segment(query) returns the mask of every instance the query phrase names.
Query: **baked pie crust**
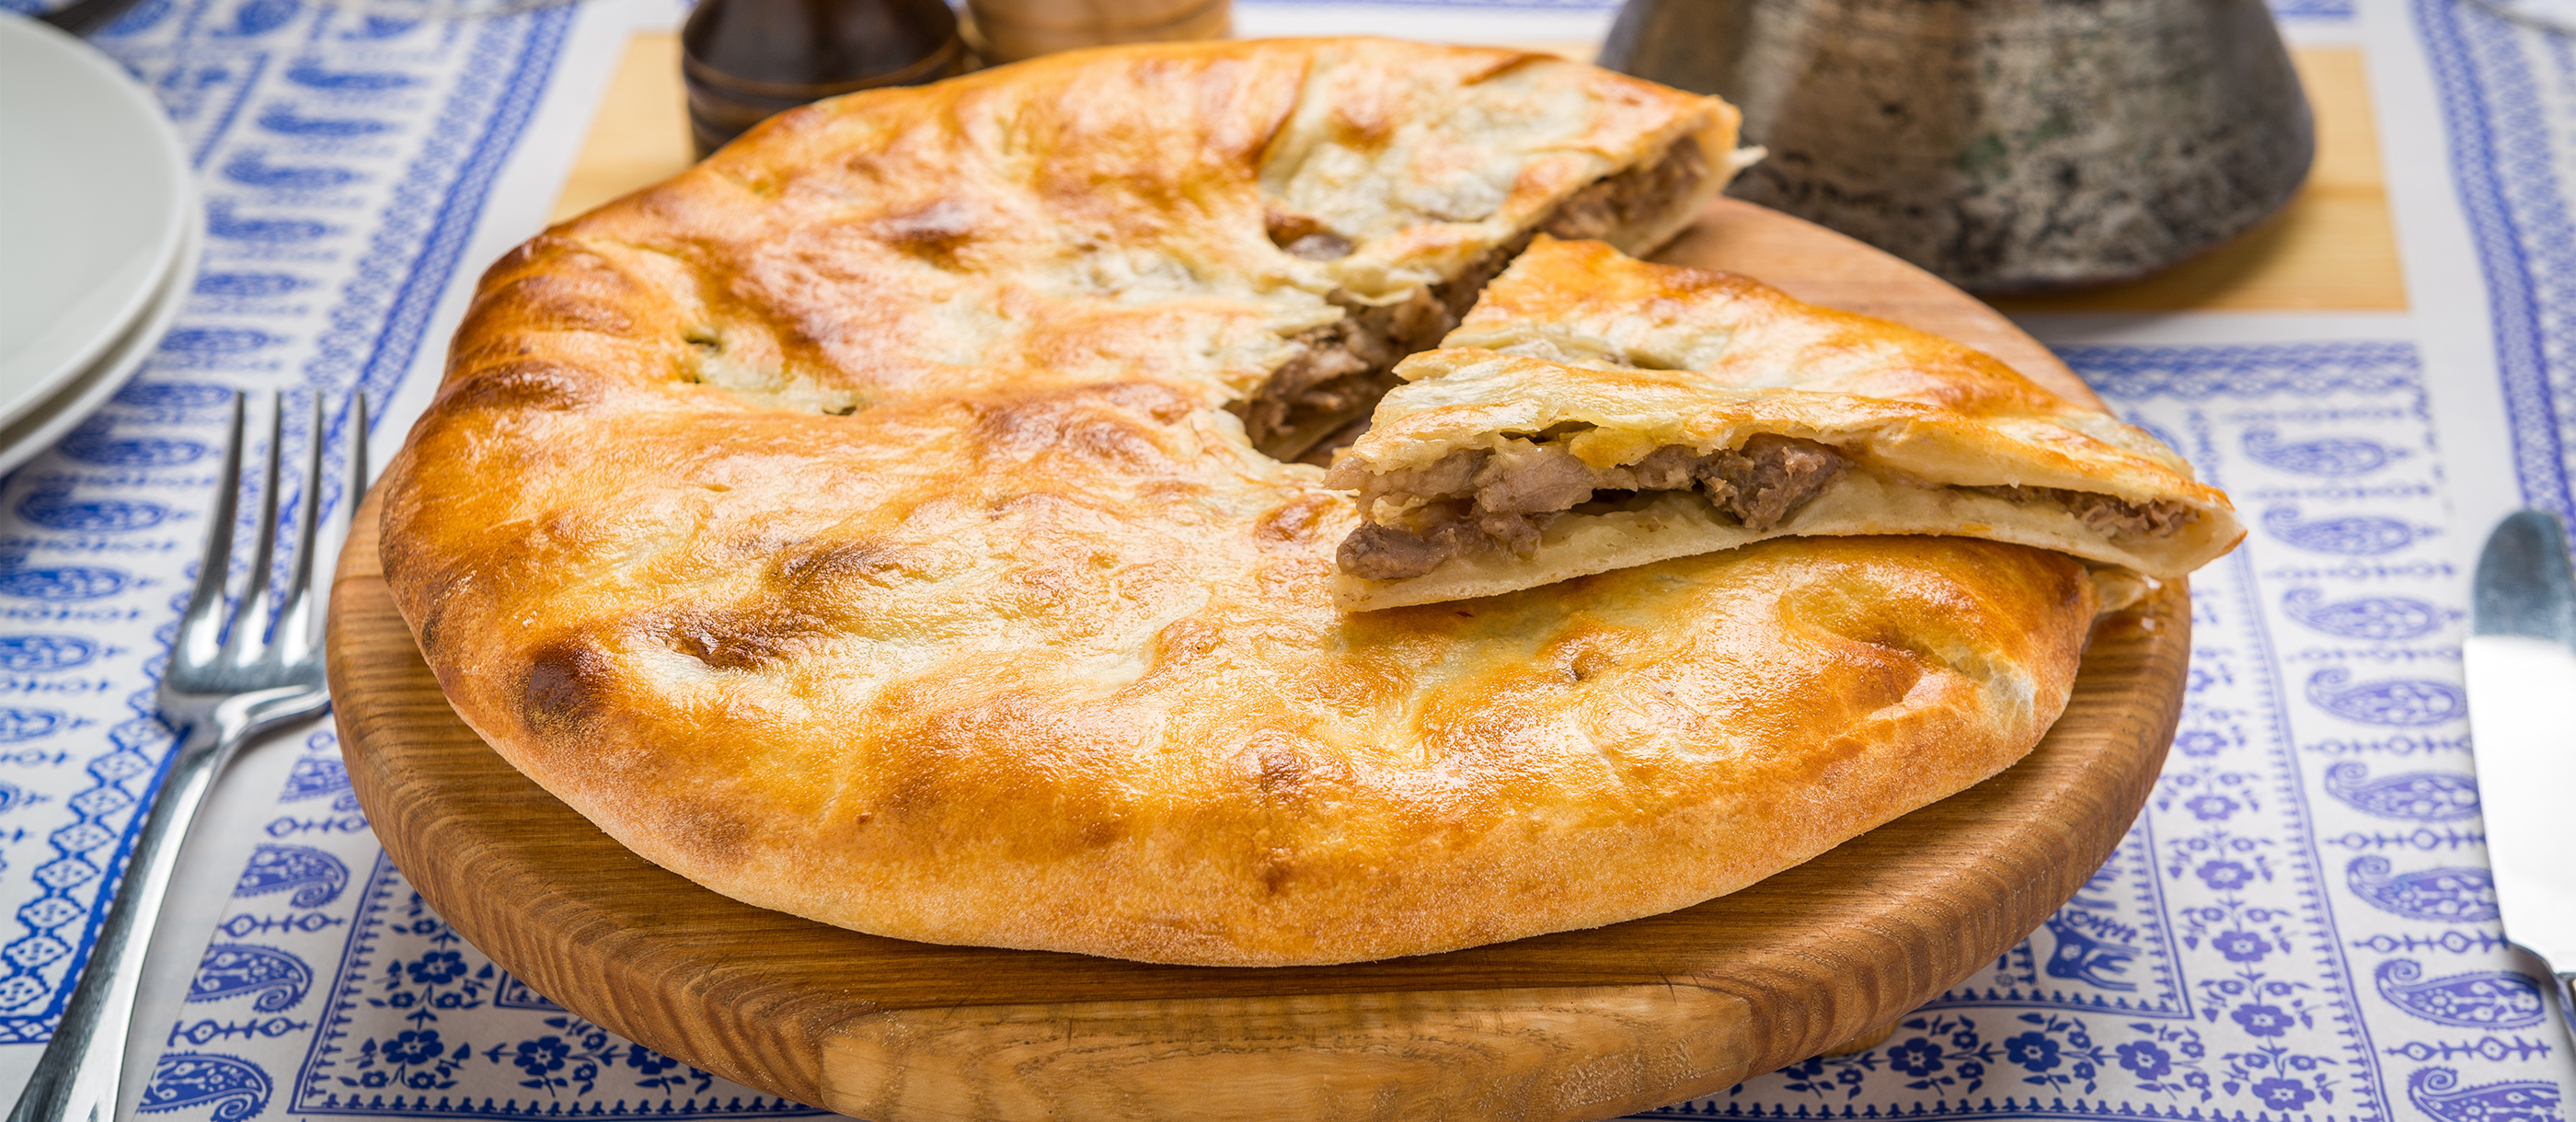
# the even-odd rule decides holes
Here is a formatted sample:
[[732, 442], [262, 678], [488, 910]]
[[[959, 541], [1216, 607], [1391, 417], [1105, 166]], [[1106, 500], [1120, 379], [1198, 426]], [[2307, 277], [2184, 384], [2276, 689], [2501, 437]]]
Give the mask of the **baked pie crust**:
[[1373, 308], [1430, 318], [1449, 285], [1553, 223], [1641, 251], [1687, 222], [1736, 161], [1731, 108], [1546, 56], [1360, 39], [1154, 45], [1054, 56], [917, 89], [871, 91], [783, 114], [680, 177], [546, 232], [492, 267], [453, 346], [446, 380], [385, 479], [384, 566], [404, 616], [457, 712], [515, 766], [640, 855], [735, 899], [885, 936], [1206, 965], [1326, 964], [1443, 950], [1652, 915], [1737, 889], [2001, 770], [2029, 750], [2063, 708], [2098, 597], [2081, 563], [2038, 548], [1945, 537], [1797, 538], [1627, 568], [1477, 601], [1347, 615], [1333, 601], [1335, 549], [1360, 521], [1318, 468], [1285, 460], [1338, 393], [1305, 385], [1261, 452], [1245, 426], [1263, 387], [1299, 358], [1339, 348]]

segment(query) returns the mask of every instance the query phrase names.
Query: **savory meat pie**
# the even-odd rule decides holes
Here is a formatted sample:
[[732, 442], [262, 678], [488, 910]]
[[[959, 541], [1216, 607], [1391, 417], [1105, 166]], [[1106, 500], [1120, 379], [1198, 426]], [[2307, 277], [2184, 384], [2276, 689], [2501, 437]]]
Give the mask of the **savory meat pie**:
[[2180, 578], [2233, 547], [2245, 533], [2225, 495], [2193, 480], [2189, 465], [2145, 432], [2054, 396], [1983, 353], [1891, 323], [1806, 305], [1749, 278], [1635, 261], [1600, 243], [1541, 238], [1502, 274], [1442, 349], [1409, 357], [1395, 371], [1408, 382], [1382, 398], [1371, 429], [1336, 460], [1327, 481], [1357, 493], [1364, 521], [1339, 547], [1341, 603], [1359, 610], [1469, 598], [1786, 535], [1957, 534], [2056, 549], [2104, 567], [2105, 608], [2120, 607], [2159, 579]]
[[[1442, 950], [1646, 916], [1734, 890], [2001, 770], [2030, 749], [2064, 706], [2098, 597], [2081, 564], [2055, 552], [1949, 537], [1795, 539], [1629, 567], [1487, 600], [1351, 615], [1333, 602], [1335, 551], [1363, 523], [1317, 468], [1287, 461], [1315, 436], [1367, 412], [1393, 363], [1447, 334], [1480, 285], [1542, 229], [1642, 250], [1679, 228], [1736, 167], [1733, 111], [1720, 103], [1540, 55], [1360, 40], [1151, 45], [1054, 56], [921, 88], [866, 92], [781, 115], [678, 178], [546, 232], [493, 266], [451, 351], [446, 381], [384, 481], [384, 566], [404, 616], [457, 712], [513, 764], [646, 859], [744, 901], [886, 936], [1207, 964], [1333, 963]], [[1745, 480], [1757, 518], [1776, 479], [1805, 488], [1816, 462], [1747, 443], [1744, 464], [1693, 461], [1687, 471]]]

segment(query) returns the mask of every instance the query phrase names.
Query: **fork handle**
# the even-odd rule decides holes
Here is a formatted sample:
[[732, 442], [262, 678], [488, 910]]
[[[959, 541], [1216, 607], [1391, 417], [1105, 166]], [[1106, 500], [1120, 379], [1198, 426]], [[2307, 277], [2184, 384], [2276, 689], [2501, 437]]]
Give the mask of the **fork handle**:
[[248, 728], [209, 717], [196, 723], [177, 752], [136, 837], [126, 871], [62, 1017], [9, 1118], [9, 1122], [114, 1122], [127, 1042], [147, 950], [171, 883], [184, 839], [207, 799], [218, 764]]

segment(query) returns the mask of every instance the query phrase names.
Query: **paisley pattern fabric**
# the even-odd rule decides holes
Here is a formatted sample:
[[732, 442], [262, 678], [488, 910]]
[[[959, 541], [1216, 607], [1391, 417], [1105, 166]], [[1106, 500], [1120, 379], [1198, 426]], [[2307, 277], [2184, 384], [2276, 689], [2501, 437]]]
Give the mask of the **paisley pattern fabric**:
[[2407, 1011], [2441, 1024], [2462, 1027], [2522, 1028], [2539, 1024], [2546, 1013], [2541, 981], [2527, 975], [2498, 971], [2482, 971], [2426, 980], [2421, 966], [2409, 959], [2391, 959], [2381, 963], [2374, 974], [2381, 995]]
[[2414, 771], [2370, 780], [2368, 765], [2349, 760], [2327, 769], [2325, 789], [2331, 796], [2364, 811], [2386, 818], [2444, 821], [2473, 817], [2479, 812], [2475, 781], [2460, 774], [2431, 771]]
[[[2495, 491], [2568, 506], [2558, 401], [2576, 402], [2576, 315], [2556, 294], [2575, 289], [2576, 57], [2550, 36], [2487, 16], [2465, 0], [2274, 0], [2293, 34], [2382, 53], [2429, 73], [2439, 132], [2382, 135], [2385, 150], [2451, 154], [2439, 205], [2472, 219], [2507, 416], [2461, 420], [2435, 383], [2460, 376], [2436, 326], [2411, 319], [2187, 322], [2147, 342], [2052, 339], [2129, 421], [2154, 431], [2242, 501], [2256, 527], [2245, 548], [2195, 579], [2195, 652], [2184, 716], [2166, 770], [2127, 841], [2083, 890], [2020, 945], [1858, 1054], [1810, 1060], [1649, 1117], [2087, 1117], [2564, 1122], [2576, 1068], [2532, 962], [2505, 944], [2487, 883], [2455, 647], [2465, 626], [2458, 558], [2483, 530], [2452, 513]], [[466, 26], [300, 0], [147, 0], [96, 41], [148, 81], [179, 121], [209, 196], [209, 259], [179, 327], [116, 402], [0, 488], [0, 806], [0, 1044], [27, 1057], [49, 1036], [133, 824], [172, 745], [149, 700], [198, 541], [229, 391], [366, 387], [396, 405], [376, 431], [400, 432], [440, 335], [439, 295], [479, 267], [467, 244], [509, 204], [492, 186], [529, 160], [530, 121], [551, 98], [591, 98], [623, 32], [583, 36], [595, 9], [560, 8]], [[323, 725], [263, 750], [295, 754], [286, 782], [250, 821], [217, 823], [265, 843], [234, 877], [142, 1099], [147, 1118], [194, 1122], [303, 1117], [740, 1117], [814, 1114], [617, 1038], [531, 990], [453, 934], [382, 858]], [[1597, 36], [1615, 6], [1606, 0], [1408, 0], [1367, 10], [1315, 0], [1240, 0], [1237, 22], [1258, 31]], [[2472, 474], [2474, 441], [2436, 439], [2444, 425], [2492, 428], [2518, 476]], [[340, 417], [288, 441], [346, 439]]]

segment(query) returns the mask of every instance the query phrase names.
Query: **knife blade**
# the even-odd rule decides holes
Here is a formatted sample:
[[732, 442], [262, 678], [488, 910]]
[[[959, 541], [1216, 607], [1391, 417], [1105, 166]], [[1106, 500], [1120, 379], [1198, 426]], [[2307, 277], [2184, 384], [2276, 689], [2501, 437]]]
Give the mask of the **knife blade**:
[[2505, 518], [2487, 539], [2473, 579], [2471, 636], [2463, 646], [2473, 758], [2495, 892], [2507, 937], [2547, 960], [2557, 979], [2560, 1011], [2576, 1035], [2576, 567], [2571, 565], [2566, 529], [2555, 515], [2527, 508]]

